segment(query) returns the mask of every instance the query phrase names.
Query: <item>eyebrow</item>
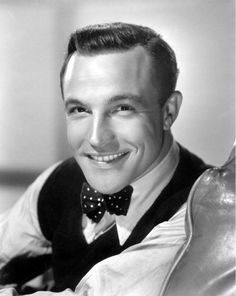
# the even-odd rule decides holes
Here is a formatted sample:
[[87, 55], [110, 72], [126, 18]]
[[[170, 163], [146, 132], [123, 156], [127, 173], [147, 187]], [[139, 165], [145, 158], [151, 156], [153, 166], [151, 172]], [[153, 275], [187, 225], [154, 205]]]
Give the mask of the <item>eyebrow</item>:
[[89, 106], [81, 101], [81, 100], [73, 98], [68, 98], [65, 102], [65, 108], [66, 108], [70, 105], [80, 105], [85, 107], [89, 107]]
[[138, 103], [143, 104], [143, 101], [141, 97], [137, 95], [129, 94], [123, 94], [121, 95], [116, 95], [108, 99], [107, 103], [109, 104], [114, 103], [120, 101], [127, 100], [134, 101]]
[[[144, 105], [144, 103], [141, 97], [137, 95], [129, 94], [124, 94], [120, 95], [117, 95], [113, 96], [106, 101], [107, 105], [121, 101], [127, 100], [136, 102], [140, 104]], [[78, 105], [78, 104], [82, 106], [89, 107], [89, 105], [85, 103], [80, 99], [74, 98], [69, 98], [65, 101], [65, 105], [66, 109], [69, 105]]]

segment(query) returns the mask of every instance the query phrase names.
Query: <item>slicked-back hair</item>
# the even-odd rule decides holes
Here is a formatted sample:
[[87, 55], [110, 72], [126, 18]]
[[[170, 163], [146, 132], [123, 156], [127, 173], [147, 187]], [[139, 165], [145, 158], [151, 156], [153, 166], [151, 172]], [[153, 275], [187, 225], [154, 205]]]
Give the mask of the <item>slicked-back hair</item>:
[[75, 52], [81, 55], [89, 56], [112, 52], [124, 52], [134, 48], [137, 46], [141, 46], [145, 48], [152, 60], [152, 68], [154, 74], [153, 81], [154, 85], [156, 85], [160, 95], [161, 104], [163, 105], [175, 89], [178, 75], [178, 69], [175, 54], [171, 47], [162, 39], [162, 37], [153, 30], [147, 27], [125, 23], [118, 22], [114, 23], [110, 23], [93, 25], [87, 26], [75, 31], [70, 37], [70, 38], [64, 63], [61, 70], [60, 76], [60, 80], [62, 95], [63, 97], [63, 80], [68, 63], [71, 57]]

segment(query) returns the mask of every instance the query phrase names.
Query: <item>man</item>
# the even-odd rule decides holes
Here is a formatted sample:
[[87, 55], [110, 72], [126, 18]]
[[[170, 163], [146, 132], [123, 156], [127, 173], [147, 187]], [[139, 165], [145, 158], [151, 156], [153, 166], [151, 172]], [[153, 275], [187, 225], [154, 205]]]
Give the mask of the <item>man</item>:
[[[61, 73], [61, 88], [66, 112], [69, 142], [74, 152], [74, 157], [51, 167], [36, 180], [11, 211], [2, 218], [1, 228], [0, 263], [2, 284], [16, 283], [21, 284], [33, 274], [43, 270], [50, 263], [53, 269], [55, 281], [54, 291], [61, 291], [67, 288], [74, 289], [86, 273], [99, 262], [110, 257], [120, 253], [153, 237], [166, 248], [158, 249], [159, 255], [165, 258], [165, 264], [169, 264], [185, 237], [184, 226], [184, 205], [191, 187], [195, 180], [206, 168], [205, 164], [197, 157], [186, 150], [174, 141], [171, 132], [171, 127], [177, 116], [181, 105], [182, 97], [181, 93], [175, 90], [178, 71], [174, 52], [162, 38], [149, 28], [121, 23], [113, 23], [86, 27], [72, 34], [69, 42], [67, 55]], [[176, 244], [174, 250], [161, 242], [173, 241], [174, 236]], [[136, 269], [135, 264], [130, 269], [131, 273]]]

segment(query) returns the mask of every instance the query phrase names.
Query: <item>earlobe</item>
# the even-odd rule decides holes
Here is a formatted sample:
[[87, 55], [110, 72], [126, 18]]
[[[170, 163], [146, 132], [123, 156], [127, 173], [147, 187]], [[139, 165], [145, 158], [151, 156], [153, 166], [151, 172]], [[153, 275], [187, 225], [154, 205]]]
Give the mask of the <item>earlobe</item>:
[[178, 115], [182, 102], [182, 94], [178, 91], [174, 91], [170, 97], [168, 99], [163, 107], [163, 129], [167, 131], [168, 130], [169, 130], [176, 119]]

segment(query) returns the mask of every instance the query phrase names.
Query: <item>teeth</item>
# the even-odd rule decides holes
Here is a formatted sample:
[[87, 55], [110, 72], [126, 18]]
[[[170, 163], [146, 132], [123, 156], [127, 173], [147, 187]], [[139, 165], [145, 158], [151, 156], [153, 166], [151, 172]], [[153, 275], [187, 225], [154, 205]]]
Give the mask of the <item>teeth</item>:
[[105, 162], [112, 161], [125, 154], [123, 151], [122, 153], [114, 154], [113, 155], [99, 156], [91, 155], [91, 158], [99, 162]]
[[109, 161], [109, 156], [105, 156], [104, 159], [104, 161]]

